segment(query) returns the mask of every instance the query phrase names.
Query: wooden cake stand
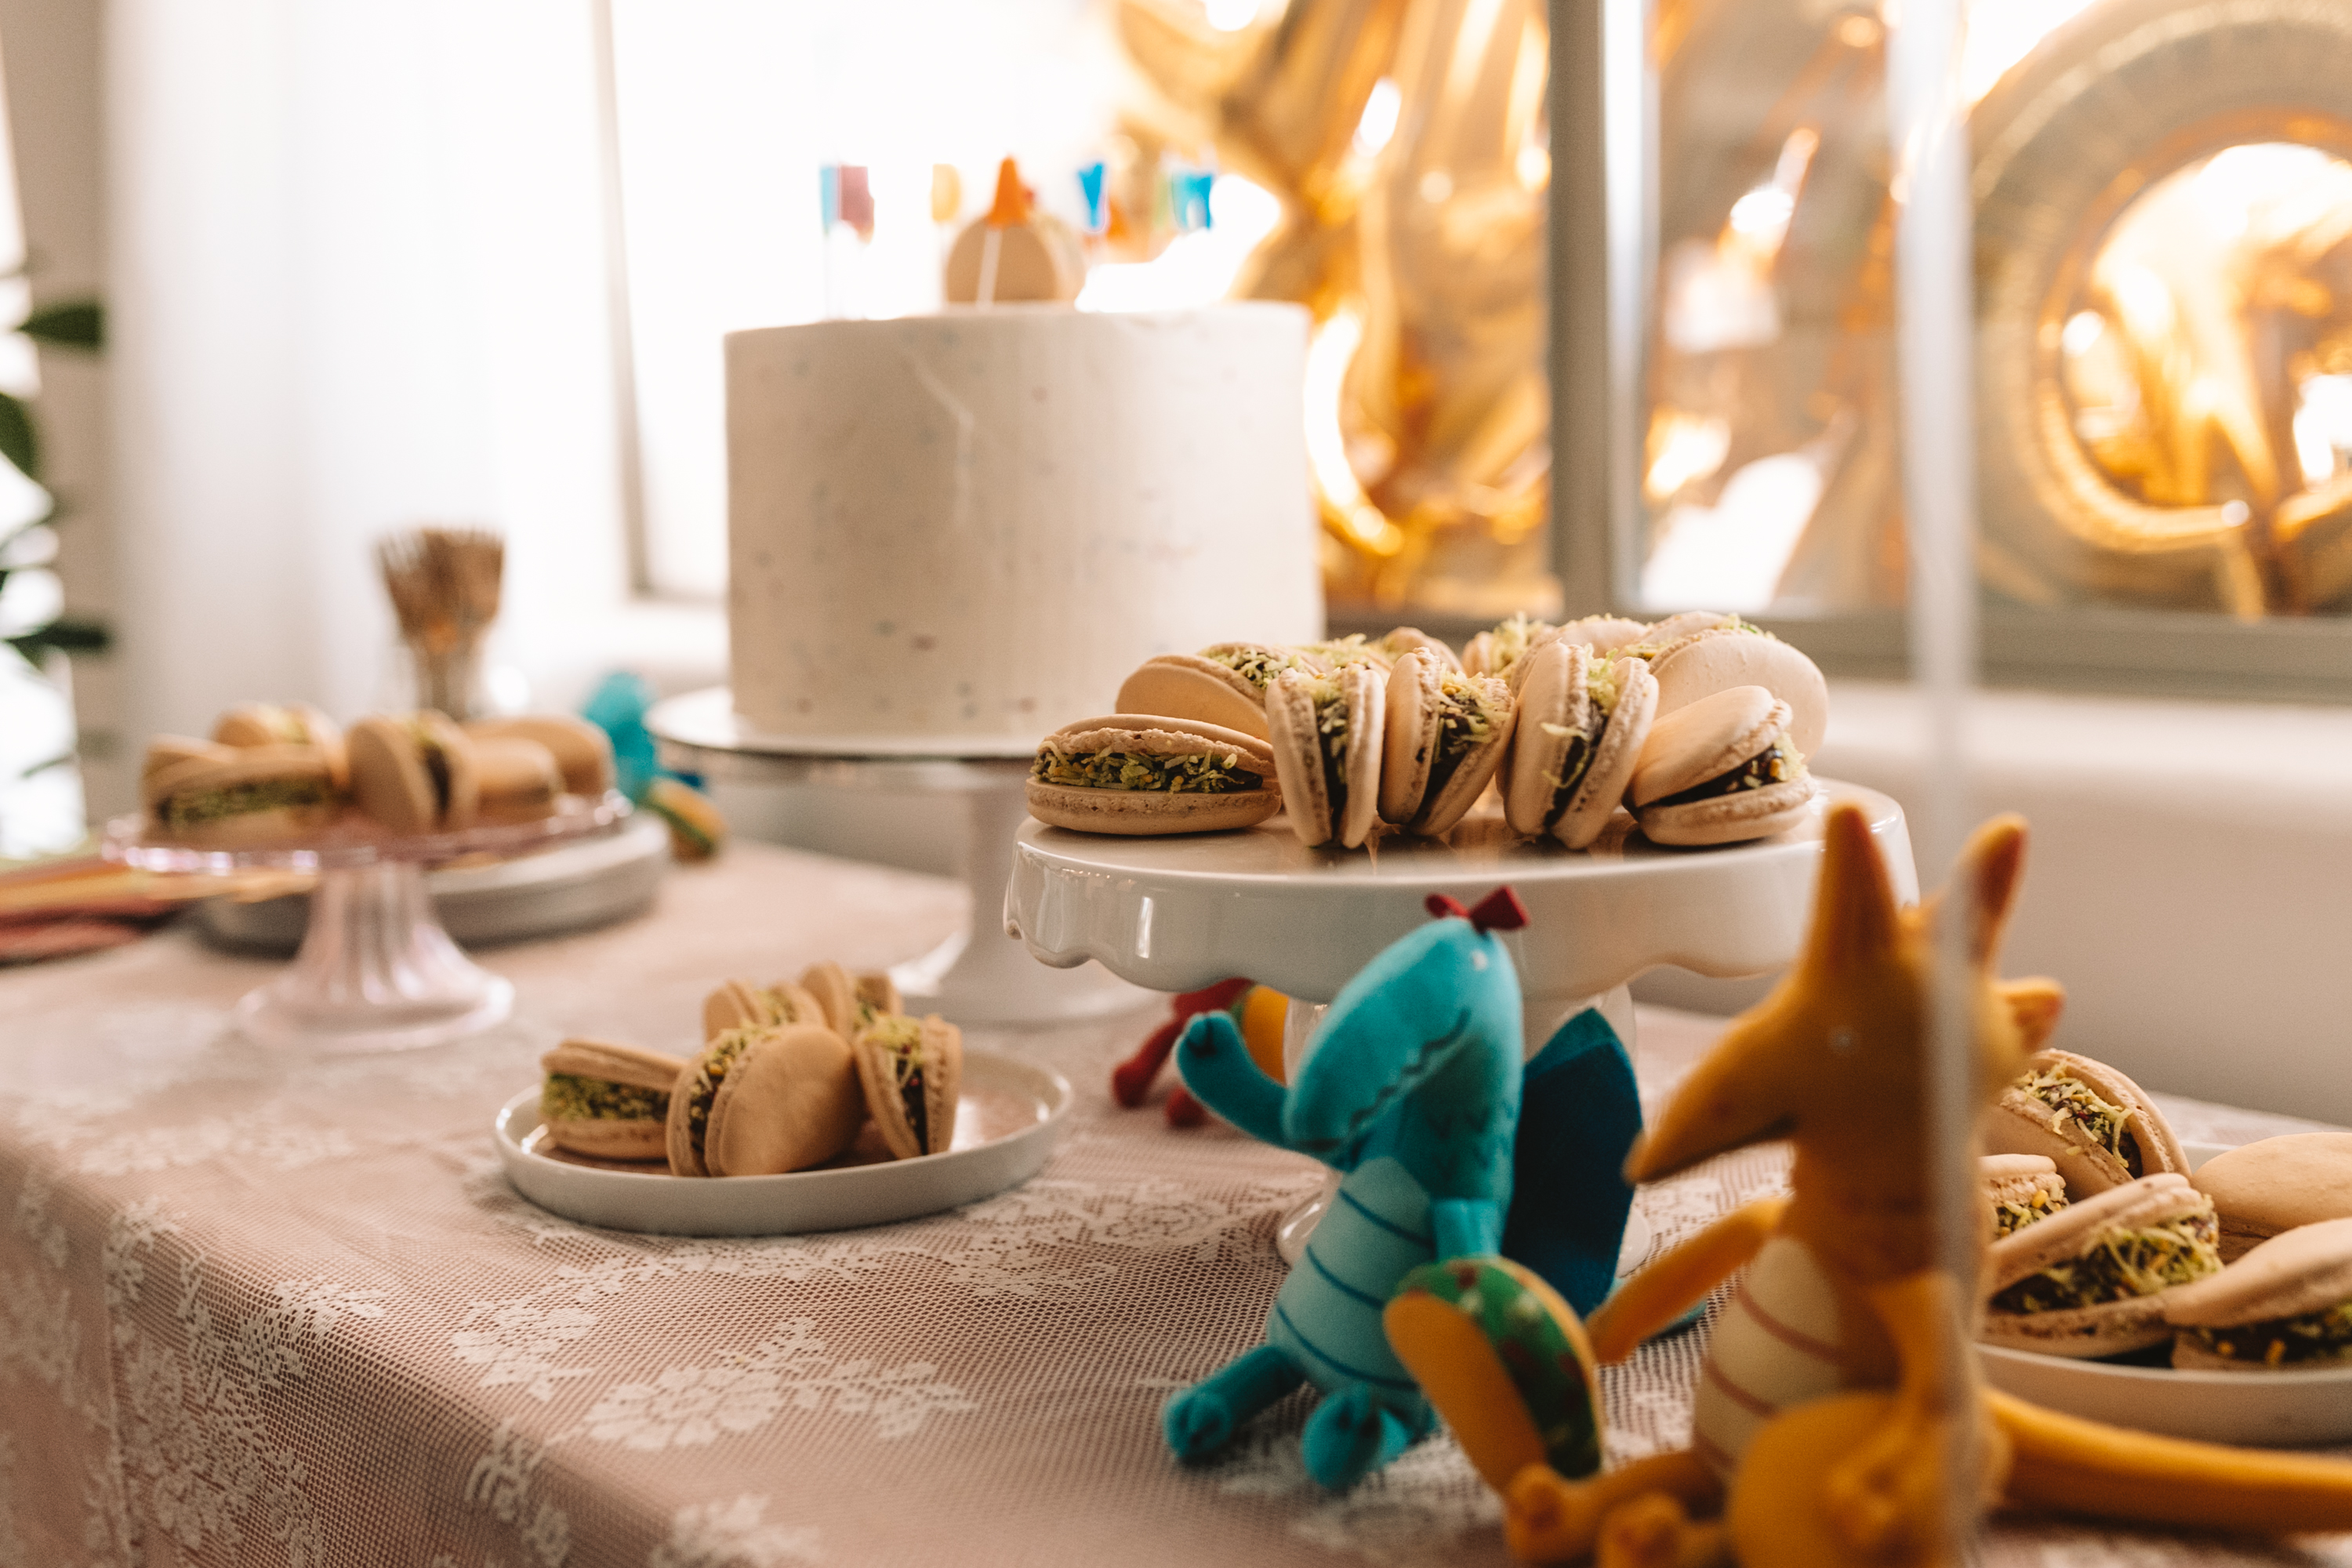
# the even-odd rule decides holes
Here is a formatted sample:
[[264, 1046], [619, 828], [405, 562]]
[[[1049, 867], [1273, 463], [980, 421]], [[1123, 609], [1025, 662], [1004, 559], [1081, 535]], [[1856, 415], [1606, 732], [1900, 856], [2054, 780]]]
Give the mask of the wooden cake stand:
[[[1517, 837], [1497, 816], [1473, 815], [1443, 841], [1385, 836], [1370, 852], [1305, 847], [1281, 818], [1245, 831], [1151, 838], [1077, 834], [1031, 821], [1019, 830], [1005, 906], [1007, 924], [1043, 964], [1071, 967], [1091, 959], [1118, 976], [1159, 992], [1181, 992], [1242, 974], [1310, 1005], [1292, 1007], [1285, 1053], [1293, 1067], [1323, 1006], [1381, 951], [1429, 919], [1423, 900], [1441, 892], [1468, 905], [1508, 882], [1529, 911], [1526, 929], [1503, 934], [1523, 987], [1527, 1055], [1533, 1056], [1570, 1016], [1598, 1005], [1632, 1052], [1635, 1047], [1628, 983], [1648, 969], [1671, 964], [1723, 979], [1769, 973], [1800, 951], [1822, 851], [1822, 825], [1830, 800], [1855, 799], [1864, 805], [1904, 902], [1916, 900], [1916, 877], [1902, 810], [1888, 795], [1828, 780], [1801, 826], [1757, 843], [1702, 850], [1653, 846], [1622, 813], [1588, 851]], [[1292, 1261], [1321, 1210], [1313, 1204], [1286, 1218], [1280, 1241]], [[1626, 1252], [1637, 1260], [1647, 1240], [1637, 1210], [1629, 1225]]]

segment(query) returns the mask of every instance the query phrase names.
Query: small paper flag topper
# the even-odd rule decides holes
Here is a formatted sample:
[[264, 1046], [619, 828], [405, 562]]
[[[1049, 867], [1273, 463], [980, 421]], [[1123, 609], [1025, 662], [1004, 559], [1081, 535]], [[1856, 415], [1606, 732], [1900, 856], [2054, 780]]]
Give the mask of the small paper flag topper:
[[1107, 185], [1107, 164], [1098, 160], [1079, 168], [1077, 176], [1086, 208], [1086, 225], [1089, 233], [1104, 233], [1108, 224], [1106, 200]]
[[1174, 226], [1181, 232], [1202, 230], [1212, 226], [1210, 195], [1215, 175], [1213, 170], [1179, 168], [1170, 170], [1168, 177], [1171, 216]]
[[849, 226], [862, 241], [871, 240], [875, 226], [875, 205], [866, 166], [839, 165], [836, 190], [838, 220]]
[[828, 163], [820, 166], [819, 174], [821, 214], [821, 226], [828, 233], [841, 218], [840, 184], [840, 170], [838, 165]]
[[1032, 198], [1022, 180], [1016, 160], [1009, 156], [1001, 162], [992, 205], [986, 217], [987, 224], [993, 228], [1013, 227], [1029, 223], [1033, 211]]
[[952, 222], [961, 213], [963, 196], [961, 174], [953, 164], [936, 163], [932, 166], [929, 201], [931, 218], [935, 225], [945, 225]]

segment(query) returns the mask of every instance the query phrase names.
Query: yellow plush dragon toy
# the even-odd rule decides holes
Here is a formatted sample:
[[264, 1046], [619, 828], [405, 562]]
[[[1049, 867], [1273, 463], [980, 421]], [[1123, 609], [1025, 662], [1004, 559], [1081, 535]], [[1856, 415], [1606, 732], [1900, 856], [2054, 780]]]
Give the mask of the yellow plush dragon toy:
[[[2352, 1464], [2152, 1436], [2064, 1416], [1986, 1389], [1945, 1328], [1977, 1288], [1938, 1268], [1925, 1148], [1923, 1035], [1938, 921], [1966, 921], [1978, 1089], [1988, 1101], [2055, 1025], [2063, 996], [2054, 982], [1996, 980], [1995, 952], [2020, 880], [2027, 832], [2021, 819], [1997, 818], [1976, 832], [1943, 900], [1902, 910], [1860, 810], [1842, 805], [1829, 814], [1820, 888], [1806, 949], [1779, 989], [1732, 1026], [1628, 1160], [1631, 1179], [1656, 1181], [1733, 1149], [1784, 1138], [1795, 1147], [1790, 1194], [1737, 1210], [1643, 1270], [1579, 1328], [1556, 1297], [1541, 1306], [1577, 1344], [1555, 1357], [1590, 1409], [1537, 1408], [1524, 1350], [1491, 1344], [1459, 1294], [1481, 1261], [1435, 1265], [1421, 1286], [1409, 1278], [1387, 1310], [1390, 1340], [1489, 1482], [1506, 1495], [1508, 1545], [1527, 1561], [1598, 1560], [1604, 1568], [1945, 1563], [1957, 1561], [1948, 1479], [1966, 1464], [1991, 1500], [2125, 1521], [2269, 1531], [2352, 1530]], [[1695, 1397], [1693, 1447], [1600, 1472], [1597, 1444], [1580, 1449], [1582, 1477], [1562, 1475], [1541, 1433], [1598, 1426], [1599, 1399], [1591, 1364], [1621, 1360], [1744, 1267], [1748, 1273], [1714, 1331]]]

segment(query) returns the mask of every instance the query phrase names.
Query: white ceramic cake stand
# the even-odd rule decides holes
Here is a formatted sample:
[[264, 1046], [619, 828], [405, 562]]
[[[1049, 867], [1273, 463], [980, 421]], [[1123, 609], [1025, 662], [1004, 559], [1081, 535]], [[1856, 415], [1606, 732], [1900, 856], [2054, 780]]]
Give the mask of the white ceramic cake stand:
[[134, 814], [110, 822], [100, 847], [108, 859], [151, 871], [225, 875], [258, 868], [315, 874], [306, 931], [295, 959], [278, 977], [245, 995], [234, 1015], [246, 1036], [266, 1046], [334, 1051], [393, 1050], [434, 1046], [486, 1030], [507, 1018], [514, 1000], [512, 983], [474, 965], [447, 936], [426, 890], [425, 868], [439, 865], [506, 859], [617, 830], [632, 811], [626, 798], [611, 792], [600, 799], [563, 796], [555, 815], [539, 820], [428, 835], [394, 836], [353, 814], [316, 835], [260, 847], [227, 850], [200, 848], [152, 837], [147, 821]]
[[[1526, 929], [1503, 934], [1523, 986], [1526, 1050], [1532, 1057], [1570, 1015], [1598, 1004], [1633, 1050], [1629, 983], [1645, 970], [1671, 963], [1716, 978], [1754, 975], [1785, 965], [1800, 950], [1821, 856], [1822, 821], [1831, 800], [1853, 799], [1864, 805], [1902, 901], [1916, 900], [1916, 879], [1902, 810], [1888, 795], [1826, 780], [1805, 823], [1769, 840], [1713, 849], [1675, 849], [1652, 845], [1622, 812], [1599, 843], [1584, 852], [1516, 837], [1496, 816], [1473, 816], [1442, 842], [1386, 836], [1371, 852], [1305, 847], [1282, 819], [1245, 831], [1152, 838], [1078, 834], [1033, 822], [1020, 829], [1005, 908], [1007, 925], [1043, 963], [1064, 967], [1092, 960], [1123, 978], [1160, 992], [1192, 991], [1241, 974], [1307, 1004], [1326, 1004], [1381, 951], [1429, 919], [1423, 900], [1439, 892], [1471, 906], [1498, 885], [1512, 885], [1529, 913]], [[1319, 1212], [1313, 1203], [1286, 1217], [1280, 1239], [1292, 1261]], [[1322, 1009], [1294, 1006], [1290, 1058]], [[1626, 1253], [1637, 1262], [1647, 1239], [1637, 1212], [1629, 1222]]]
[[1042, 968], [998, 931], [1016, 830], [1028, 820], [1023, 786], [1034, 757], [1034, 742], [921, 737], [782, 737], [756, 732], [737, 718], [729, 689], [712, 688], [665, 700], [647, 712], [646, 726], [661, 744], [665, 765], [709, 778], [752, 784], [811, 784], [845, 788], [922, 791], [961, 803], [966, 819], [961, 870], [971, 896], [971, 925], [922, 956], [894, 967], [890, 974], [901, 992], [959, 1024], [1023, 1024], [1071, 1020], [1136, 1007], [1150, 1000], [1101, 967], [1060, 973]]

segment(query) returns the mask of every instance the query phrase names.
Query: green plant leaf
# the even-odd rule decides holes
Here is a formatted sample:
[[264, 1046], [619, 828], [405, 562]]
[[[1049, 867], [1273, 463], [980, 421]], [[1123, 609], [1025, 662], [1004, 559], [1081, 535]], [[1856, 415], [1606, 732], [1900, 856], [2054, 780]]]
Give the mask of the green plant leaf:
[[104, 348], [104, 307], [95, 299], [58, 303], [36, 311], [19, 328], [28, 336], [45, 343], [95, 352]]
[[29, 479], [39, 480], [37, 439], [26, 403], [12, 395], [0, 392], [0, 456], [4, 456]]

